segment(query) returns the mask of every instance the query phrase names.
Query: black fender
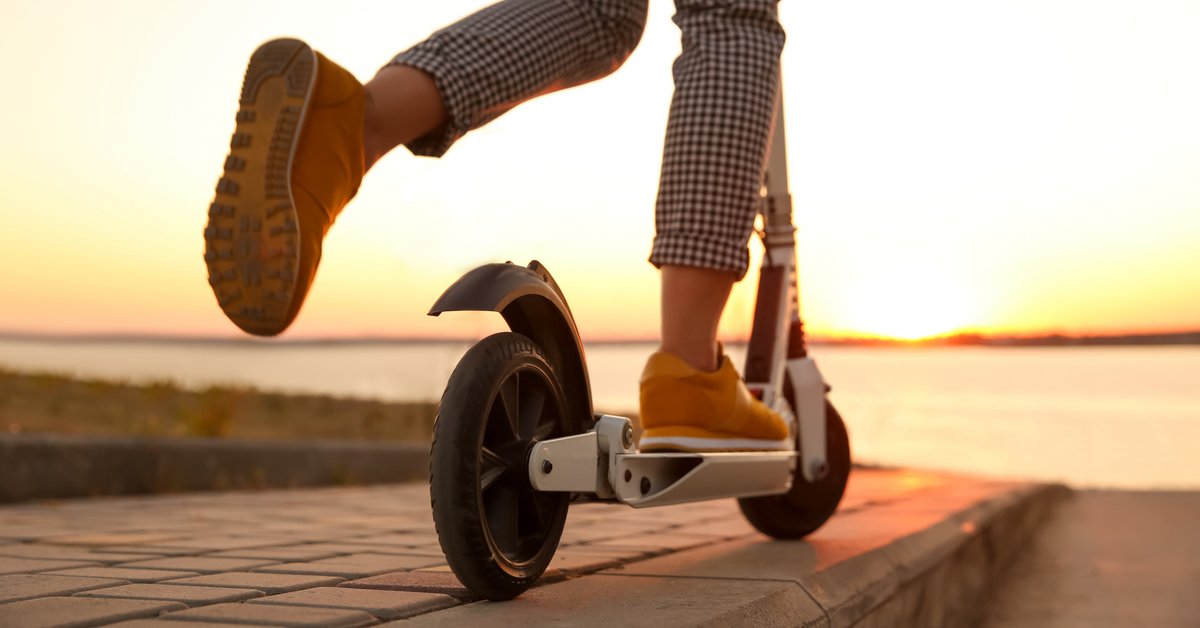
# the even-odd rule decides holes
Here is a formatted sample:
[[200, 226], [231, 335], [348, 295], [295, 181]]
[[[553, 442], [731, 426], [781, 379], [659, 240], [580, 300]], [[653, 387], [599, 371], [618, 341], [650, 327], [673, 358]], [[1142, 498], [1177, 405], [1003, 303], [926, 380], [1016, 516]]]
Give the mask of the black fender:
[[428, 314], [433, 317], [451, 311], [495, 311], [500, 313], [512, 331], [525, 335], [541, 347], [558, 373], [569, 404], [575, 433], [589, 429], [594, 421], [584, 350], [574, 320], [562, 291], [544, 266], [535, 260], [527, 268], [510, 263], [486, 264], [469, 271], [448, 288], [434, 304]]

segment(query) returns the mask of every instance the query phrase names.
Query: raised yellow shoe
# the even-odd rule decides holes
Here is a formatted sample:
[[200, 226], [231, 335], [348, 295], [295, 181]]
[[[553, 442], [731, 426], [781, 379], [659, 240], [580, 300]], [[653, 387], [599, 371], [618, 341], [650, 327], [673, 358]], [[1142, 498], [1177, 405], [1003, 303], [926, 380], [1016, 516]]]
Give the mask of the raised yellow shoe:
[[253, 53], [246, 71], [234, 132], [205, 230], [205, 256], [210, 283], [221, 309], [241, 330], [258, 335], [277, 335], [289, 326], [297, 314], [312, 283], [321, 254], [322, 239], [345, 204], [356, 194], [364, 172], [363, 143], [364, 88], [351, 74], [298, 40], [282, 39], [265, 43]]
[[788, 450], [793, 447], [787, 421], [750, 394], [731, 362], [722, 352], [719, 368], [713, 373], [696, 370], [674, 354], [659, 351], [649, 358], [640, 381], [640, 418], [643, 430], [639, 445], [639, 451], [690, 451], [694, 452]]

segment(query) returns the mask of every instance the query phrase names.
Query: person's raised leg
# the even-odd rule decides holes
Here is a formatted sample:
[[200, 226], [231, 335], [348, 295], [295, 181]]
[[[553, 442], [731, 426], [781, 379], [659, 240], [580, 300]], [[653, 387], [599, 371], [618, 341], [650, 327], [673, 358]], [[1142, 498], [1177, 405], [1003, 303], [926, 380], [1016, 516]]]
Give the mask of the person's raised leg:
[[389, 65], [380, 70], [376, 76], [366, 84], [366, 101], [363, 136], [365, 164], [369, 168], [391, 150], [401, 145], [405, 145], [442, 127], [447, 121], [446, 107], [433, 77], [424, 71], [406, 65]]
[[505, 0], [440, 31], [392, 61], [364, 88], [351, 74], [298, 40], [277, 40], [263, 45], [252, 55], [245, 77], [235, 130], [204, 233], [209, 282], [223, 312], [245, 332], [273, 336], [285, 330], [296, 317], [316, 274], [324, 236], [342, 209], [355, 195], [366, 170], [393, 147], [404, 144], [415, 154], [439, 157], [456, 139], [531, 97], [598, 78], [618, 68], [642, 36], [647, 0]]
[[656, 214], [656, 235], [650, 261], [662, 269], [662, 347], [648, 361], [641, 379], [641, 450], [764, 450], [789, 448], [788, 427], [783, 418], [752, 397], [717, 343], [717, 326], [733, 283], [745, 274], [748, 264], [747, 241], [753, 229], [774, 115], [783, 32], [777, 21], [775, 0], [677, 0], [676, 21], [683, 32], [684, 49], [674, 68], [676, 87], [669, 116]]

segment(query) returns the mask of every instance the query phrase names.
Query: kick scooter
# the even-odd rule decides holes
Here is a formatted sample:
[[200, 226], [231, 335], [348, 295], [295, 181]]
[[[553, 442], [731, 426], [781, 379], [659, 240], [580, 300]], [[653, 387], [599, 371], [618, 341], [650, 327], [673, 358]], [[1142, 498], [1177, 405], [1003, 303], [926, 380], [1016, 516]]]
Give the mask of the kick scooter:
[[794, 228], [787, 179], [781, 102], [763, 187], [760, 236], [765, 246], [744, 376], [750, 391], [790, 421], [794, 444], [792, 451], [708, 453], [638, 453], [630, 419], [593, 413], [584, 350], [563, 292], [543, 265], [486, 264], [462, 276], [433, 305], [430, 316], [450, 311], [499, 311], [511, 330], [487, 337], [469, 349], [450, 376], [435, 422], [430, 464], [431, 504], [439, 540], [449, 566], [465, 587], [488, 600], [509, 600], [531, 587], [551, 561], [564, 528], [569, 504], [575, 501], [614, 501], [641, 508], [735, 496], [747, 520], [762, 533], [778, 539], [797, 539], [814, 531], [832, 516], [844, 492], [851, 466], [848, 436], [843, 421], [825, 396], [829, 390], [806, 348], [798, 304]]

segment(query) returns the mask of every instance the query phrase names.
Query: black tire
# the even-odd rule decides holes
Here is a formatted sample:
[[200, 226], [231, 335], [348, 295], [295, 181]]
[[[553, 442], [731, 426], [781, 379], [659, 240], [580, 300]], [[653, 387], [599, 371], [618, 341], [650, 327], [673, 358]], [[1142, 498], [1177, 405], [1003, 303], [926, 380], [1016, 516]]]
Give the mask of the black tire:
[[828, 471], [825, 477], [811, 484], [804, 477], [798, 463], [794, 472], [792, 488], [786, 494], [738, 499], [739, 505], [744, 515], [751, 524], [762, 533], [778, 539], [799, 539], [815, 531], [833, 515], [843, 495], [851, 469], [851, 459], [848, 434], [843, 421], [834, 407], [826, 399], [826, 440]]
[[566, 519], [570, 493], [535, 492], [527, 477], [528, 453], [535, 441], [570, 435], [567, 406], [560, 382], [542, 350], [531, 339], [513, 332], [494, 334], [471, 347], [454, 370], [443, 395], [435, 423], [430, 462], [430, 491], [435, 528], [448, 565], [469, 590], [489, 600], [509, 600], [529, 588], [545, 570], [557, 547]]

